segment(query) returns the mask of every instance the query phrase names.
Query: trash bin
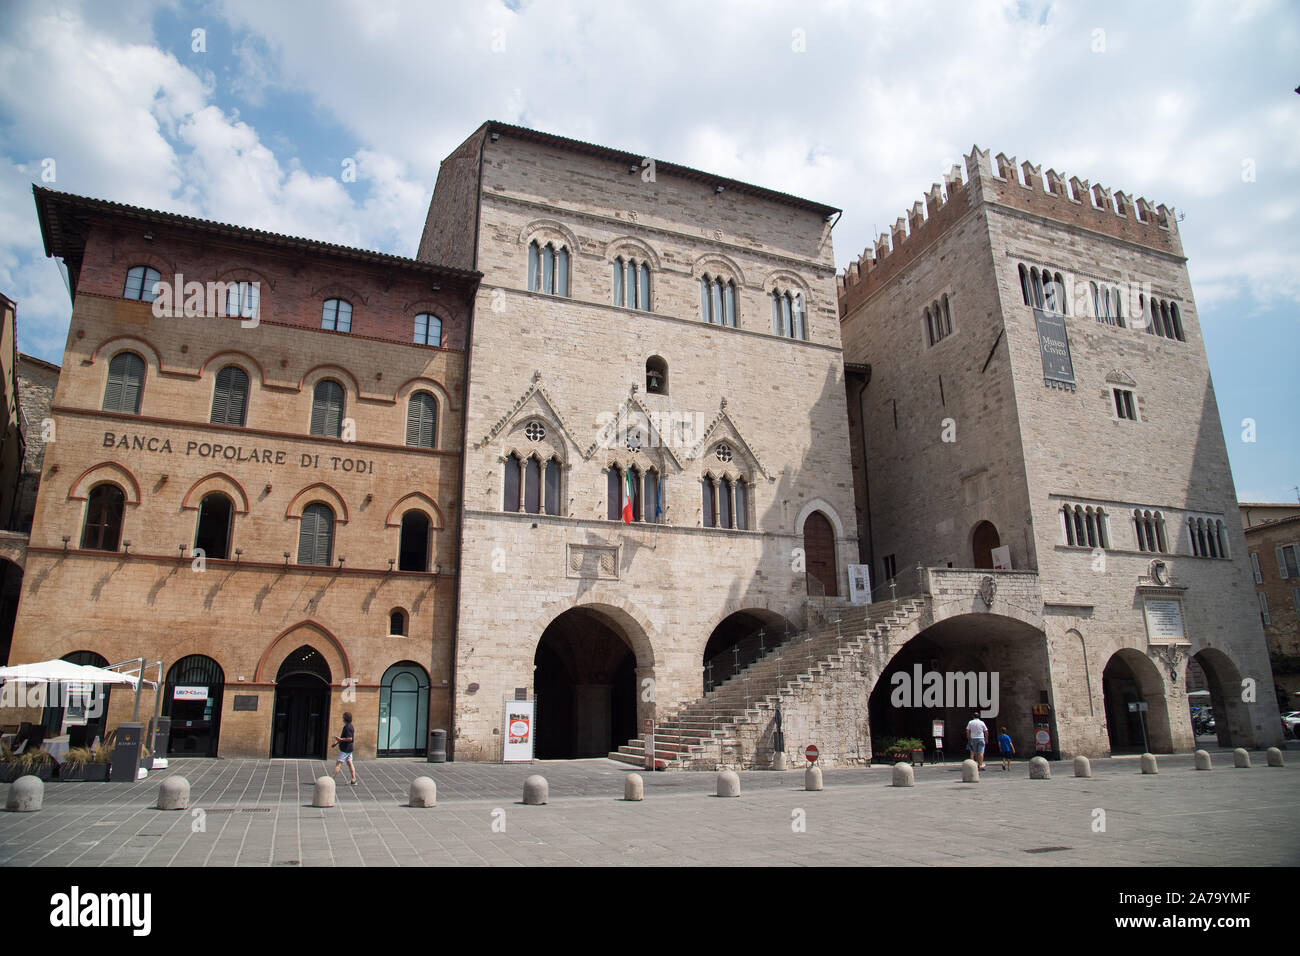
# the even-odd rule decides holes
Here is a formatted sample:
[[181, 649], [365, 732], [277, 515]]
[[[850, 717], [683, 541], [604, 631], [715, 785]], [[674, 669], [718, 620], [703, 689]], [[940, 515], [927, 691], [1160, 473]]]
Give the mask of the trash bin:
[[446, 746], [446, 730], [442, 729], [430, 730], [427, 762], [434, 763], [442, 763], [447, 761]]

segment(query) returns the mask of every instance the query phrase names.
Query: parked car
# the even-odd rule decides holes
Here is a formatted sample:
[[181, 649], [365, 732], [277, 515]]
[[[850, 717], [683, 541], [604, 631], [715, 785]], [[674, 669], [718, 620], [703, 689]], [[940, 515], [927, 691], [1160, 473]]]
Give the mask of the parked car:
[[1300, 711], [1293, 711], [1282, 715], [1281, 720], [1284, 730], [1288, 734], [1292, 737], [1300, 738]]

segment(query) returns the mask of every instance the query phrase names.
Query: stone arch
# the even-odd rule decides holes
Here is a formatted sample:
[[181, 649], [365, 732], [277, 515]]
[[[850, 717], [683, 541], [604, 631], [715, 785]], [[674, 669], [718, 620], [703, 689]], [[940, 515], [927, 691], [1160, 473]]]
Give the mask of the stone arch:
[[336, 281], [330, 281], [312, 290], [309, 296], [314, 300], [319, 300], [322, 304], [329, 299], [339, 299], [347, 301], [353, 305], [353, 315], [355, 319], [356, 305], [368, 305], [368, 299], [359, 289], [344, 282]]
[[550, 218], [539, 218], [531, 221], [523, 226], [518, 235], [518, 241], [521, 246], [527, 247], [531, 241], [536, 240], [542, 245], [549, 241], [561, 240], [574, 258], [581, 253], [582, 247], [575, 233], [567, 226], [558, 220]]
[[437, 402], [440, 419], [452, 409], [451, 397], [444, 386], [434, 379], [424, 376], [417, 376], [403, 382], [394, 393], [393, 404], [400, 405], [403, 399], [409, 399], [412, 394], [423, 391], [432, 394]]
[[803, 278], [790, 270], [780, 269], [771, 270], [762, 280], [762, 290], [767, 295], [779, 287], [787, 291], [792, 290], [801, 294], [803, 298], [805, 318], [811, 312], [812, 292], [811, 288]]
[[260, 362], [249, 354], [238, 350], [227, 349], [213, 353], [202, 363], [199, 369], [200, 376], [204, 375], [211, 366], [217, 365], [216, 372], [228, 366], [233, 365], [240, 367], [249, 375], [250, 381], [258, 381], [261, 386], [266, 386], [266, 378], [264, 369]]
[[312, 367], [302, 374], [299, 384], [299, 390], [310, 393], [321, 379], [332, 379], [338, 381], [343, 385], [346, 393], [350, 385], [351, 393], [350, 398], [355, 400], [360, 398], [360, 388], [357, 380], [351, 372], [341, 366], [332, 364], [321, 364]]
[[349, 512], [346, 502], [340, 493], [332, 486], [324, 482], [316, 482], [301, 489], [291, 500], [286, 510], [285, 519], [301, 519], [304, 506], [318, 500], [328, 504], [333, 508], [336, 523], [346, 523], [349, 519]]
[[738, 291], [748, 285], [743, 272], [738, 263], [730, 257], [721, 253], [714, 252], [704, 254], [696, 259], [692, 265], [691, 272], [693, 279], [698, 282], [706, 273], [716, 277], [720, 266], [723, 272], [728, 273], [736, 282]]
[[0, 560], [8, 561], [24, 573], [27, 553], [28, 539], [27, 535], [8, 532], [0, 532]]
[[430, 519], [432, 530], [442, 530], [446, 527], [442, 511], [433, 499], [421, 492], [413, 492], [404, 496], [394, 503], [387, 514], [385, 521], [385, 527], [400, 527], [403, 514], [411, 510], [417, 510], [427, 515]]
[[228, 495], [234, 503], [236, 514], [246, 514], [249, 510], [249, 502], [247, 494], [241, 483], [232, 476], [224, 472], [213, 472], [201, 478], [192, 485], [183, 498], [181, 506], [182, 510], [198, 510], [203, 497], [210, 492], [219, 491]]
[[[241, 281], [256, 282], [260, 283], [259, 292], [259, 302], [265, 301], [260, 291], [262, 287], [273, 292], [275, 288], [276, 280], [266, 273], [256, 268], [241, 264], [226, 267], [217, 273], [215, 281], [228, 283]], [[218, 307], [224, 309], [225, 304], [223, 303]]]
[[969, 540], [970, 551], [972, 555], [972, 568], [993, 570], [992, 550], [1001, 545], [1001, 537], [994, 523], [985, 519], [976, 523], [971, 530]]
[[134, 249], [119, 251], [115, 245], [112, 257], [115, 263], [119, 261], [129, 262], [122, 270], [123, 287], [125, 284], [125, 277], [128, 270], [137, 266], [145, 266], [153, 268], [161, 274], [162, 280], [172, 284], [178, 270], [175, 260], [165, 255], [156, 246], [146, 250]]
[[163, 372], [160, 354], [156, 347], [144, 339], [136, 336], [124, 335], [110, 337], [100, 342], [91, 355], [91, 362], [99, 361], [102, 353], [108, 353], [106, 358], [110, 359], [122, 351], [134, 351], [140, 353], [145, 362], [147, 367], [152, 367], [158, 374]]
[[625, 235], [610, 241], [606, 244], [603, 255], [607, 263], [611, 263], [617, 255], [626, 251], [631, 251], [633, 257], [647, 261], [653, 271], [657, 272], [661, 266], [660, 258], [656, 251], [642, 239], [629, 235]]
[[574, 604], [567, 600], [557, 600], [546, 605], [521, 632], [526, 635], [540, 635], [552, 623], [568, 610], [585, 609], [613, 624], [613, 629], [621, 631], [636, 656], [638, 671], [655, 667], [656, 657], [650, 636], [651, 630], [645, 623], [649, 618], [644, 609], [610, 589], [606, 589], [597, 584], [585, 593], [587, 600], [580, 604]]
[[1192, 654], [1190, 660], [1195, 661], [1204, 672], [1211, 696], [1211, 704], [1215, 718], [1215, 731], [1220, 746], [1226, 748], [1244, 747], [1249, 748], [1258, 746], [1249, 707], [1241, 699], [1242, 675], [1240, 670], [1228, 654], [1218, 648], [1206, 647]]
[[[1172, 724], [1168, 706], [1168, 684], [1159, 669], [1149, 656], [1133, 648], [1120, 648], [1109, 657], [1103, 668], [1103, 695], [1111, 752], [1140, 750], [1143, 746], [1142, 729], [1145, 725], [1146, 747], [1153, 753], [1173, 753]], [[1128, 703], [1147, 702], [1149, 709], [1140, 716], [1128, 710]]]
[[845, 537], [844, 525], [834, 507], [821, 498], [813, 498], [806, 502], [799, 511], [794, 526], [797, 533], [802, 533], [802, 529], [809, 515], [816, 511], [821, 511], [830, 522], [835, 532], [837, 543]]
[[697, 654], [702, 671], [703, 689], [705, 693], [757, 660], [788, 637], [798, 634], [800, 627], [780, 612], [764, 607], [747, 605], [740, 601], [732, 601], [727, 611], [712, 627]]
[[96, 484], [111, 483], [121, 488], [125, 495], [125, 503], [131, 505], [139, 505], [141, 497], [140, 484], [130, 469], [123, 465], [112, 461], [105, 461], [89, 467], [74, 480], [68, 492], [68, 500], [88, 500], [89, 493]]
[[336, 681], [340, 682], [338, 677], [349, 678], [353, 676], [352, 666], [348, 655], [342, 643], [330, 630], [314, 620], [308, 619], [295, 624], [281, 632], [269, 643], [259, 659], [253, 680], [258, 683], [271, 683], [288, 655], [303, 645], [311, 645], [325, 658]]

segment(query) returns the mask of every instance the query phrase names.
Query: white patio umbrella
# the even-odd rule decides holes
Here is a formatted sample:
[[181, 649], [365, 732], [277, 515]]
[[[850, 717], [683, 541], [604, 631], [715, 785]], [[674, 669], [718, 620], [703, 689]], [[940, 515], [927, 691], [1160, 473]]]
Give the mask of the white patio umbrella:
[[[47, 661], [0, 668], [0, 683], [12, 681], [16, 683], [35, 684], [62, 683], [92, 683], [137, 687], [139, 677], [89, 665], [80, 665], [61, 660]], [[146, 685], [154, 686], [152, 682], [146, 681]]]

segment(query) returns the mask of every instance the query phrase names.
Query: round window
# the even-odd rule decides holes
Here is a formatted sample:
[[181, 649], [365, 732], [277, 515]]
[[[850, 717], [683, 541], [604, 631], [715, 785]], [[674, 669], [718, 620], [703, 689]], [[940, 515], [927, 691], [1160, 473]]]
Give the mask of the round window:
[[545, 437], [546, 433], [545, 427], [539, 422], [534, 421], [527, 424], [524, 430], [527, 437], [532, 441], [536, 442], [540, 441]]
[[728, 444], [722, 443], [717, 446], [715, 453], [718, 460], [725, 463], [732, 461], [732, 450]]

